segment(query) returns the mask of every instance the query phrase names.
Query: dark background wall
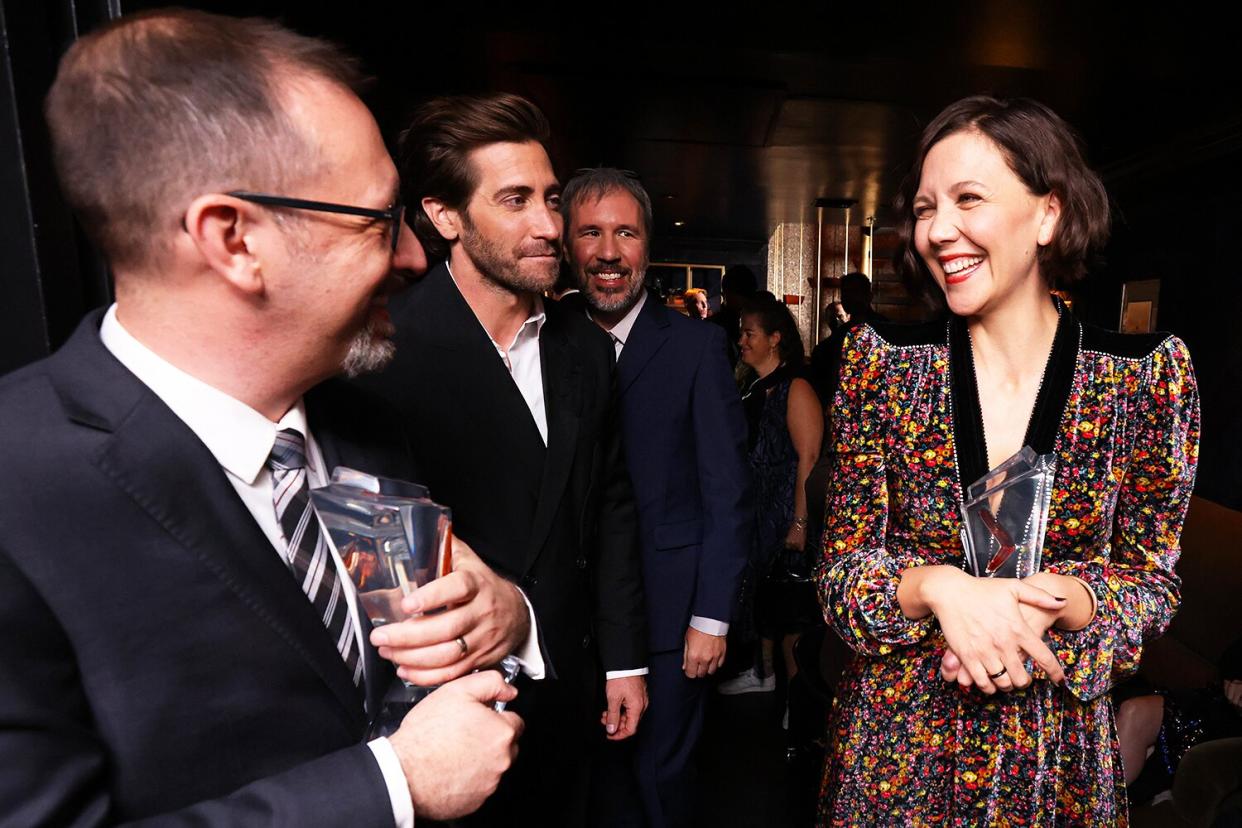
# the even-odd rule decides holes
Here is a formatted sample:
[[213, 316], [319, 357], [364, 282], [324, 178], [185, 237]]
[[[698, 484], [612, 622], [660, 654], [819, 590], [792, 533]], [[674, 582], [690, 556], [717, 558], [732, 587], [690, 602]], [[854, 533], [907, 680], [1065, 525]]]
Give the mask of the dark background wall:
[[4, 2], [0, 12], [0, 194], [0, 373], [46, 355], [66, 338], [86, 310], [106, 301], [111, 294], [104, 266], [81, 239], [60, 196], [52, 172], [47, 136], [41, 113], [42, 100], [54, 76], [57, 59], [78, 32], [92, 28], [118, 12], [110, 2], [53, 0], [49, 2]]
[[1234, 140], [1205, 146], [1193, 143], [1167, 152], [1149, 152], [1139, 165], [1108, 182], [1117, 212], [1106, 258], [1085, 291], [1086, 318], [1097, 324], [1117, 328], [1122, 281], [1160, 279], [1159, 328], [1179, 334], [1190, 348], [1200, 386], [1203, 424], [1197, 493], [1234, 509], [1242, 509], [1242, 248], [1239, 244], [1242, 232], [1242, 141]]
[[[960, 95], [985, 91], [1041, 97], [1081, 129], [1118, 209], [1112, 243], [1075, 304], [1076, 313], [1097, 324], [1116, 327], [1123, 281], [1160, 279], [1159, 325], [1183, 337], [1191, 347], [1201, 387], [1205, 420], [1198, 494], [1242, 510], [1242, 319], [1242, 272], [1236, 242], [1242, 214], [1242, 118], [1233, 33], [1189, 9], [1157, 13], [1129, 9], [1122, 17], [1088, 3], [965, 2], [903, 16], [831, 5], [826, 16], [776, 28], [719, 33], [671, 19], [591, 21], [567, 31], [531, 25], [537, 21], [462, 16], [460, 10], [391, 3], [272, 0], [187, 0], [186, 5], [279, 17], [301, 31], [342, 41], [377, 79], [369, 99], [387, 139], [393, 141], [413, 106], [433, 95], [501, 89], [527, 94], [542, 104], [554, 126], [554, 161], [561, 172], [600, 162], [638, 170], [656, 201], [655, 260], [751, 265], [763, 278], [767, 236], [778, 222], [812, 222], [815, 197], [858, 198], [857, 222], [874, 212], [882, 226], [893, 224], [888, 205], [922, 124]], [[63, 341], [86, 310], [110, 300], [107, 271], [78, 232], [54, 185], [40, 108], [60, 54], [76, 36], [119, 14], [168, 4], [160, 0], [0, 0], [0, 373], [43, 356]]]

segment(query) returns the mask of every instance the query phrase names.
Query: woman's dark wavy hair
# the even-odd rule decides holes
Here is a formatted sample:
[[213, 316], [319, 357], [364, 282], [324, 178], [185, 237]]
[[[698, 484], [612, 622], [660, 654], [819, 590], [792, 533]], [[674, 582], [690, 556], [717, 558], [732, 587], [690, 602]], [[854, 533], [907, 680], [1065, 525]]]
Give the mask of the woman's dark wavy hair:
[[911, 207], [920, 182], [924, 161], [934, 145], [958, 132], [975, 131], [989, 138], [1001, 150], [1011, 170], [1037, 197], [1054, 193], [1061, 203], [1061, 212], [1052, 242], [1040, 248], [1037, 254], [1041, 272], [1052, 288], [1065, 289], [1085, 277], [1088, 259], [1106, 243], [1109, 233], [1109, 200], [1101, 179], [1086, 163], [1082, 142], [1073, 128], [1044, 104], [1028, 98], [1000, 99], [987, 96], [973, 96], [958, 101], [945, 108], [923, 131], [909, 175], [905, 178], [895, 203], [899, 221], [900, 246], [897, 253], [897, 265], [908, 287], [923, 293], [934, 283], [914, 244], [915, 218]]
[[794, 318], [786, 305], [770, 295], [759, 294], [743, 304], [741, 316], [753, 315], [765, 333], [769, 336], [777, 332], [781, 335], [777, 348], [782, 362], [794, 368], [800, 367], [804, 363], [805, 353], [802, 338]]

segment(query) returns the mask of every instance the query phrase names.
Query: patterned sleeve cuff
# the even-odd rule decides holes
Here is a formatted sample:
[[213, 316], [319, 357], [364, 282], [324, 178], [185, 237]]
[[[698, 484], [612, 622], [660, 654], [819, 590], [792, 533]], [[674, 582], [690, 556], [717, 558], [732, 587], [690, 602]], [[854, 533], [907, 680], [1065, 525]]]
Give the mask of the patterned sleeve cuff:
[[1113, 655], [1111, 650], [1100, 646], [1100, 638], [1093, 629], [1094, 622], [1085, 628], [1071, 631], [1053, 628], [1049, 630], [1046, 639], [1049, 647], [1062, 666], [1065, 675], [1064, 686], [1072, 695], [1084, 702], [1092, 700], [1108, 692], [1113, 685]]
[[[922, 560], [897, 561], [881, 552], [868, 555], [852, 556], [837, 563], [827, 574], [829, 585], [827, 615], [843, 638], [857, 651], [866, 655], [884, 656], [895, 648], [915, 644], [926, 636], [935, 622], [932, 616], [919, 619], [909, 619], [902, 610], [896, 595], [902, 572], [909, 567], [920, 565]], [[835, 581], [839, 588], [832, 588]]]
[[1050, 566], [1047, 571], [1077, 579], [1089, 591], [1094, 604], [1093, 616], [1085, 627], [1077, 630], [1049, 629], [1047, 633], [1048, 646], [1061, 664], [1065, 674], [1064, 687], [1081, 701], [1089, 701], [1108, 692], [1114, 683], [1115, 651], [1119, 646], [1125, 651], [1127, 644], [1114, 624], [1098, 580], [1103, 576], [1097, 564], [1085, 561], [1073, 561]]

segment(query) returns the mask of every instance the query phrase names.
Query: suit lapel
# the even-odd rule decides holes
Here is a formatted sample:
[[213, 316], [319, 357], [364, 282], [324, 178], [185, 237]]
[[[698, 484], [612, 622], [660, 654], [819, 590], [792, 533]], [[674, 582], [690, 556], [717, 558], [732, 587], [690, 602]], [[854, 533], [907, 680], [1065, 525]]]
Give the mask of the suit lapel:
[[[495, 457], [511, 457], [524, 468], [532, 469], [529, 485], [536, 488], [545, 447], [530, 409], [484, 328], [454, 283], [446, 267], [442, 265], [426, 277], [424, 300], [429, 308], [423, 317], [431, 323], [428, 330], [420, 332], [420, 342], [447, 354], [441, 357], [451, 376], [446, 380], [454, 385], [453, 398], [461, 401], [460, 410], [476, 420], [469, 427], [470, 438], [492, 441], [490, 452]], [[545, 390], [547, 370], [544, 365]]]
[[582, 370], [577, 353], [564, 331], [560, 308], [549, 308], [540, 339], [541, 370], [543, 377], [545, 407], [548, 421], [548, 444], [531, 533], [531, 543], [525, 563], [526, 571], [532, 566], [546, 540], [574, 461], [580, 423]]
[[668, 338], [670, 323], [666, 315], [669, 311], [652, 295], [648, 295], [646, 300], [638, 315], [624, 346], [617, 366], [619, 395], [623, 396], [628, 388], [637, 378], [651, 359], [664, 345]]
[[174, 540], [228, 586], [237, 597], [307, 662], [341, 703], [346, 714], [360, 725], [362, 712], [346, 668], [313, 609], [207, 448], [166, 405], [113, 358], [98, 339], [99, 313], [87, 318], [59, 355], [54, 382], [71, 418], [84, 426], [112, 432], [90, 460]]

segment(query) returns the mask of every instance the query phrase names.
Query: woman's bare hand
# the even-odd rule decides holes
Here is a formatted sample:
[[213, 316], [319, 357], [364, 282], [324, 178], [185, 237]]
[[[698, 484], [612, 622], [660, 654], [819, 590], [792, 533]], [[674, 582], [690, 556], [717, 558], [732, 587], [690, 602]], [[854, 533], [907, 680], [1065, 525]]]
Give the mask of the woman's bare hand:
[[796, 521], [791, 524], [787, 532], [784, 543], [785, 547], [789, 549], [796, 549], [800, 550], [805, 547], [806, 539], [806, 523], [804, 519], [800, 524]]
[[1055, 621], [1064, 601], [1037, 587], [1014, 579], [978, 579], [958, 570], [939, 567], [919, 585], [926, 604], [936, 616], [949, 648], [941, 667], [942, 677], [964, 687], [975, 686], [987, 694], [1027, 687], [1031, 680], [1023, 664], [1029, 655], [1054, 682], [1060, 682], [1064, 676], [1060, 663], [1042, 640], [1042, 635]]

